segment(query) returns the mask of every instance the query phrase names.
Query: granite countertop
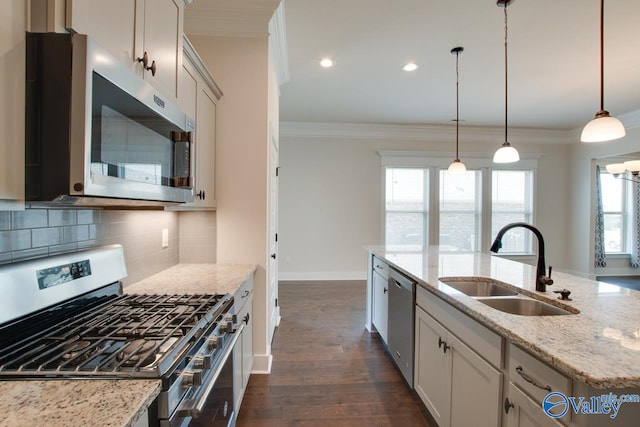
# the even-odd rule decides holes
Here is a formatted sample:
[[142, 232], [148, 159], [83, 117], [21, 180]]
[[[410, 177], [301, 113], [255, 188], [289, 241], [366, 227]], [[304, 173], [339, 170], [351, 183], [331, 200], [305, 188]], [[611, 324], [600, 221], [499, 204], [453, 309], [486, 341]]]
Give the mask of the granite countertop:
[[126, 427], [134, 425], [160, 392], [161, 384], [160, 380], [59, 380], [5, 381], [0, 382], [0, 427], [29, 426], [45, 425], [49, 427], [83, 427], [91, 425]]
[[[535, 267], [496, 256], [475, 252], [440, 252], [437, 248], [431, 248], [427, 251], [413, 251], [390, 246], [367, 247], [369, 252], [379, 256], [417, 280], [418, 284], [562, 372], [595, 388], [607, 388], [640, 387], [640, 292], [555, 271], [553, 275], [554, 285], [547, 287], [547, 292], [535, 291]], [[477, 276], [488, 277], [510, 284], [523, 294], [556, 305], [580, 310], [578, 314], [554, 316], [520, 316], [498, 311], [438, 281], [440, 277], [456, 277]], [[570, 289], [572, 301], [559, 301], [553, 290]]]
[[[160, 380], [140, 380], [118, 379], [109, 380], [93, 379], [79, 379], [55, 380], [0, 381], [0, 427], [32, 426], [45, 424], [51, 427], [83, 427], [98, 423], [102, 426], [132, 426], [155, 399], [160, 392], [161, 384]], [[236, 264], [179, 264], [124, 288], [125, 293], [165, 294], [188, 293], [233, 293], [256, 271], [256, 265]]]
[[125, 293], [151, 294], [204, 293], [234, 294], [244, 281], [253, 274], [257, 268], [255, 264], [235, 264], [183, 263], [178, 264], [124, 288]]

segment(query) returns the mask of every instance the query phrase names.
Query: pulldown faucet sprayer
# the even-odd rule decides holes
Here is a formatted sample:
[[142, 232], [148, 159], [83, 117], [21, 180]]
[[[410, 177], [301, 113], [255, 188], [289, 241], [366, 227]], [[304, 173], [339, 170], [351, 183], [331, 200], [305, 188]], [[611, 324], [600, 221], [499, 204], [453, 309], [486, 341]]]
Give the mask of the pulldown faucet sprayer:
[[536, 291], [546, 292], [546, 286], [554, 284], [551, 278], [552, 267], [550, 265], [548, 276], [546, 274], [544, 251], [544, 240], [540, 231], [530, 224], [522, 222], [516, 222], [504, 226], [498, 233], [490, 249], [492, 252], [497, 253], [502, 246], [502, 238], [505, 233], [512, 228], [521, 227], [525, 228], [533, 232], [538, 239], [538, 255], [536, 277]]

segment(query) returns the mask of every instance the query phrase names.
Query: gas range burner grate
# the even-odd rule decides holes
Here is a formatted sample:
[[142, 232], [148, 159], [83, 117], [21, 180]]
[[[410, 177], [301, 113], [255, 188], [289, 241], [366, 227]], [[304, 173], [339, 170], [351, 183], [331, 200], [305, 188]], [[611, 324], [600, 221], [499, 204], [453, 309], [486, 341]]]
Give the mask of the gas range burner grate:
[[0, 330], [0, 376], [42, 376], [101, 375], [151, 377], [161, 377], [167, 368], [163, 362], [173, 360], [171, 355], [179, 352], [200, 336], [218, 320], [230, 302], [221, 295], [199, 295], [125, 295], [96, 298], [81, 306], [74, 302], [42, 312]]

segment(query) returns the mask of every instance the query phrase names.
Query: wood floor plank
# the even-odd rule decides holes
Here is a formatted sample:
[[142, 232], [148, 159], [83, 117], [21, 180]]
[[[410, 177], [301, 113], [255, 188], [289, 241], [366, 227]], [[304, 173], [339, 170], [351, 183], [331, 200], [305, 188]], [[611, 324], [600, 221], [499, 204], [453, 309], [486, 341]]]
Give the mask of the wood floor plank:
[[372, 427], [430, 427], [421, 405], [414, 394], [409, 391], [392, 362], [384, 352], [384, 347], [377, 335], [370, 334], [364, 329], [365, 309], [365, 283], [359, 281], [333, 282], [280, 283], [279, 298], [282, 319], [272, 342], [273, 361], [271, 375], [251, 375], [237, 422], [237, 427], [359, 427], [363, 426]]

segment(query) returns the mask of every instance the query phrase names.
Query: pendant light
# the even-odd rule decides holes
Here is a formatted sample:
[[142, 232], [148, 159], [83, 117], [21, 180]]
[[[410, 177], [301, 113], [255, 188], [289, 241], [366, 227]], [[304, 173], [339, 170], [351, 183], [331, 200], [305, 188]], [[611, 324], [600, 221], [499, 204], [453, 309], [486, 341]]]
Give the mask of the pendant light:
[[581, 136], [581, 141], [586, 143], [610, 141], [624, 137], [626, 133], [623, 125], [616, 117], [611, 117], [608, 111], [604, 110], [604, 0], [601, 0], [600, 21], [600, 110], [595, 114], [595, 118], [588, 123], [583, 129]]
[[518, 151], [508, 142], [508, 71], [507, 62], [508, 30], [507, 7], [515, 0], [498, 0], [497, 3], [498, 7], [504, 7], [504, 28], [505, 36], [504, 47], [505, 69], [505, 140], [501, 147], [495, 152], [493, 159], [493, 163], [511, 163], [519, 161], [520, 159]]
[[454, 160], [448, 168], [448, 172], [456, 174], [458, 173], [462, 173], [466, 171], [466, 166], [460, 161], [459, 156], [459, 54], [464, 51], [464, 47], [456, 47], [451, 50], [451, 53], [456, 55], [456, 155]]

